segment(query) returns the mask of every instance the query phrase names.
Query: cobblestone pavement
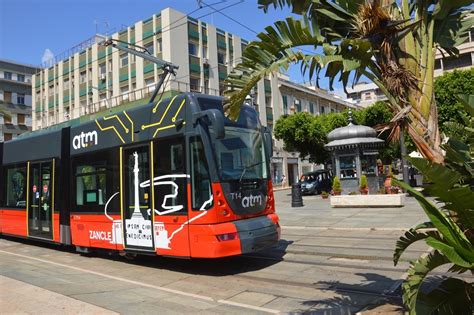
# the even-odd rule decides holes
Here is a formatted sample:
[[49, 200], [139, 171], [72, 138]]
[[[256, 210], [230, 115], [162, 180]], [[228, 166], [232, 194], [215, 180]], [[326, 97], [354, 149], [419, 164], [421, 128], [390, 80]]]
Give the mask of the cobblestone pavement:
[[70, 249], [9, 238], [0, 238], [0, 313], [91, 313], [98, 314], [114, 312], [123, 313], [154, 313], [167, 314], [192, 312], [205, 314], [238, 313], [248, 314], [302, 312], [317, 314], [347, 314], [354, 313], [382, 300], [396, 301], [390, 312], [400, 312], [398, 307], [400, 279], [408, 265], [409, 260], [417, 257], [427, 250], [423, 242], [410, 248], [398, 266], [393, 267], [392, 256], [396, 240], [405, 230], [425, 220], [424, 213], [412, 198], [408, 198], [404, 208], [363, 209], [331, 209], [328, 201], [318, 196], [304, 197], [304, 207], [290, 208], [290, 190], [275, 192], [277, 209], [282, 225], [282, 239], [278, 247], [255, 254], [216, 260], [188, 260], [143, 256], [131, 261], [119, 256], [98, 253], [90, 256], [79, 255]]

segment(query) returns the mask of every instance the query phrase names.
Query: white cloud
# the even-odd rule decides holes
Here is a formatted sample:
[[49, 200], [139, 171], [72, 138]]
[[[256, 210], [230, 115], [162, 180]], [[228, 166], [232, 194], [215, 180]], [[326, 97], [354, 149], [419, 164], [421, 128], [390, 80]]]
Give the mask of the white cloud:
[[46, 65], [48, 65], [53, 62], [54, 58], [54, 56], [53, 52], [49, 49], [45, 49], [45, 50], [42, 57], [42, 63]]

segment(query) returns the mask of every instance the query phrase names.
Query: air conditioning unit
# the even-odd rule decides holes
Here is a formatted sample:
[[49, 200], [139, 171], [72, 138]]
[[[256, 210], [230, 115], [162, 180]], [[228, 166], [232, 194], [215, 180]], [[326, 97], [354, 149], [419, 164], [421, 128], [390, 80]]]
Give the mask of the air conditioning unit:
[[209, 60], [207, 58], [203, 58], [203, 63], [204, 67], [209, 67]]
[[106, 79], [106, 75], [107, 74], [104, 73], [100, 74], [100, 79], [101, 81], [105, 81]]

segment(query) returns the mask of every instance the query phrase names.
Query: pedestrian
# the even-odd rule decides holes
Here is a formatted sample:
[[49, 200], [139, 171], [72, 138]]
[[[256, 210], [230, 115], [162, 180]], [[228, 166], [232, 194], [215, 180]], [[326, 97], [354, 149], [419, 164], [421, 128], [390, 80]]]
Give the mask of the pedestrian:
[[286, 187], [286, 177], [283, 173], [282, 177], [282, 181], [281, 184], [282, 182], [282, 187]]

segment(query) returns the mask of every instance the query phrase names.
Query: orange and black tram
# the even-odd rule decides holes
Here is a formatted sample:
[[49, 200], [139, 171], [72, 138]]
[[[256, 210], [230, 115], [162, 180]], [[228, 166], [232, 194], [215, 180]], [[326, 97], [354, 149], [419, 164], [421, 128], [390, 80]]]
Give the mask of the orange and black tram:
[[253, 252], [275, 245], [280, 237], [279, 219], [276, 214], [269, 165], [272, 147], [271, 136], [267, 129], [261, 126], [257, 112], [250, 106], [244, 105], [237, 120], [230, 120], [223, 115], [222, 98], [192, 93], [185, 93], [132, 109], [109, 111], [105, 116], [82, 123], [71, 122], [62, 128], [39, 131], [0, 144], [0, 234], [74, 246], [78, 252], [89, 252], [101, 249], [133, 254], [151, 254], [182, 257], [216, 258]]

